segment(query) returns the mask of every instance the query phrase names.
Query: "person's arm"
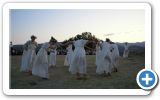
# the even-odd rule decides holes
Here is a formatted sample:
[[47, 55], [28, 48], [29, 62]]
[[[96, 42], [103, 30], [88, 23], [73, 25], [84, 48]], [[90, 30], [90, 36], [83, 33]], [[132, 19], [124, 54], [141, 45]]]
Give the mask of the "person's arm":
[[62, 43], [56, 43], [56, 45], [55, 49], [59, 48], [58, 47], [62, 49], [63, 51], [62, 45], [63, 47]]
[[36, 49], [38, 47], [38, 43], [36, 41], [35, 43]]
[[94, 51], [96, 49], [93, 49], [87, 46], [85, 46], [86, 48]]
[[85, 44], [92, 43], [96, 44], [96, 42], [92, 40], [87, 40], [89, 41]]
[[27, 41], [23, 46], [23, 47], [26, 51], [28, 48], [29, 41]]
[[57, 42], [56, 45], [58, 47], [62, 46], [62, 44]]
[[113, 52], [114, 50], [114, 49], [113, 45], [110, 45], [109, 48], [110, 52]]
[[91, 50], [96, 50], [94, 49], [93, 49], [87, 46], [86, 45], [90, 43], [96, 44], [96, 42], [92, 40], [87, 40], [85, 44], [85, 47]]
[[66, 46], [70, 44], [73, 44], [73, 41], [70, 41], [64, 44], [60, 43], [59, 44], [59, 45], [64, 46]]

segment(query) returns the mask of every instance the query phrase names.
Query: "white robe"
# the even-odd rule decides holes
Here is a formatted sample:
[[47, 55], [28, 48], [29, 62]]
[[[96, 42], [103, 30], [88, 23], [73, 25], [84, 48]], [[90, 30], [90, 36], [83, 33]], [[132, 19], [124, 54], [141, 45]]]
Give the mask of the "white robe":
[[106, 42], [104, 42], [100, 45], [102, 45], [101, 57], [100, 58], [100, 63], [99, 67], [97, 67], [96, 73], [99, 74], [101, 74], [105, 72], [106, 73], [111, 73], [111, 57], [110, 48], [110, 44]]
[[27, 50], [23, 50], [22, 58], [21, 62], [21, 66], [20, 71], [23, 72], [28, 72], [29, 70], [29, 62], [28, 57], [29, 59], [28, 55], [28, 51]]
[[111, 53], [111, 58], [112, 68], [118, 68], [119, 57], [120, 57], [118, 48], [117, 44], [111, 44], [111, 46], [113, 50]]
[[65, 58], [64, 65], [65, 66], [70, 66], [73, 53], [72, 46], [73, 45], [69, 45], [66, 49], [67, 49], [67, 54]]
[[84, 47], [88, 40], [85, 40], [81, 39], [74, 42], [74, 44], [75, 48], [73, 54], [71, 62], [71, 67], [70, 65], [69, 71], [73, 74], [79, 73], [82, 74], [86, 74], [87, 71], [86, 66], [86, 53]]
[[101, 68], [100, 64], [101, 56], [101, 51], [100, 46], [96, 45], [96, 65], [97, 69], [96, 67], [96, 73], [100, 72]]
[[24, 46], [24, 48], [27, 48], [25, 49], [24, 50], [22, 55], [22, 59], [20, 71], [23, 72], [27, 72], [32, 69], [34, 60], [35, 60], [36, 54], [35, 49], [36, 51], [37, 43], [35, 42], [27, 41]]
[[49, 78], [48, 73], [48, 69], [49, 65], [48, 60], [48, 55], [47, 50], [49, 47], [49, 43], [47, 42], [48, 43], [44, 43], [38, 52], [38, 53], [35, 60], [33, 67], [32, 72], [33, 75], [38, 76], [44, 78]]
[[123, 58], [127, 58], [129, 54], [129, 48], [128, 44], [126, 44], [128, 45], [124, 44], [124, 49]]
[[56, 66], [56, 59], [57, 53], [56, 49], [51, 49], [49, 57], [49, 66]]

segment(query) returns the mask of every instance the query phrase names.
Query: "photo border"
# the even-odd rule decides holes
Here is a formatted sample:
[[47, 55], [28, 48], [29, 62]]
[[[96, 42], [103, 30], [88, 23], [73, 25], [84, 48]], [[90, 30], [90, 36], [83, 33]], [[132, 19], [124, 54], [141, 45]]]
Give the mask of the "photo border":
[[[9, 53], [9, 49], [10, 31], [10, 13], [10, 9], [144, 9], [145, 11], [145, 69], [151, 69], [151, 6], [147, 3], [6, 3], [3, 7], [3, 50], [3, 90], [4, 94], [9, 95], [149, 95], [151, 91], [147, 91], [140, 89], [10, 89], [10, 70], [9, 66], [10, 62]], [[136, 77], [135, 80], [136, 82]]]

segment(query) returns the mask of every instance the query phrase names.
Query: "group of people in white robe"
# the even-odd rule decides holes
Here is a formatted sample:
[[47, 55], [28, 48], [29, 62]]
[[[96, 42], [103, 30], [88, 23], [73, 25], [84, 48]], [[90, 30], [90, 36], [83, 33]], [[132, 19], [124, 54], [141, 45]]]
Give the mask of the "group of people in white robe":
[[[42, 78], [43, 79], [48, 79], [49, 77], [48, 69], [51, 67], [56, 66], [56, 60], [57, 50], [56, 52], [57, 47], [64, 46], [69, 46], [65, 49], [67, 49], [67, 54], [64, 61], [64, 66], [69, 66], [69, 72], [73, 74], [76, 74], [78, 80], [79, 79], [86, 79], [87, 69], [86, 57], [86, 53], [84, 48], [87, 43], [96, 43], [96, 42], [88, 40], [81, 39], [74, 41], [69, 42], [65, 44], [58, 43], [52, 36], [50, 40], [50, 41], [43, 44], [37, 54], [36, 56], [36, 54], [37, 42], [35, 41], [36, 37], [37, 36], [32, 35], [31, 38], [31, 40], [27, 41], [24, 45], [24, 49], [22, 57], [22, 61], [20, 71], [23, 72], [28, 72], [32, 75], [38, 76]], [[96, 59], [95, 63], [97, 67], [96, 69], [96, 73], [99, 74], [105, 74], [106, 76], [110, 76], [112, 71], [117, 72], [119, 59], [120, 57], [118, 47], [115, 43], [112, 42], [108, 39], [105, 40], [107, 41], [102, 41], [97, 43], [96, 46]], [[123, 56], [124, 58], [128, 57], [129, 52], [128, 47], [126, 42], [125, 44], [125, 48]], [[74, 44], [75, 49], [73, 51], [72, 47]], [[48, 50], [50, 53], [49, 58], [48, 55]]]

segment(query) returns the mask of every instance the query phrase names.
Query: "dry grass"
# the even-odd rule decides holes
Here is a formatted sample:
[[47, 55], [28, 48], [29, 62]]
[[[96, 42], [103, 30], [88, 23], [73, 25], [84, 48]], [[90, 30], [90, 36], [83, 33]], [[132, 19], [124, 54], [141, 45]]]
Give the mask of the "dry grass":
[[135, 89], [139, 88], [136, 82], [136, 76], [139, 71], [144, 68], [145, 61], [144, 56], [130, 56], [130, 57], [126, 59], [122, 59], [122, 57], [120, 61], [119, 71], [116, 73], [112, 73], [112, 76], [110, 77], [105, 77], [96, 75], [95, 70], [96, 70], [95, 61], [95, 55], [89, 55], [91, 56], [87, 56], [87, 67], [88, 79], [86, 80], [76, 80], [75, 75], [71, 75], [68, 71], [68, 67], [64, 67], [63, 65], [64, 61], [64, 56], [57, 56], [57, 67], [55, 68], [49, 68], [49, 73], [50, 77], [49, 80], [42, 80], [41, 78], [34, 76], [30, 76], [26, 73], [22, 73], [19, 71], [20, 67], [21, 60], [21, 56], [12, 56], [11, 59], [10, 73], [11, 71], [10, 78], [10, 88], [15, 89]]

